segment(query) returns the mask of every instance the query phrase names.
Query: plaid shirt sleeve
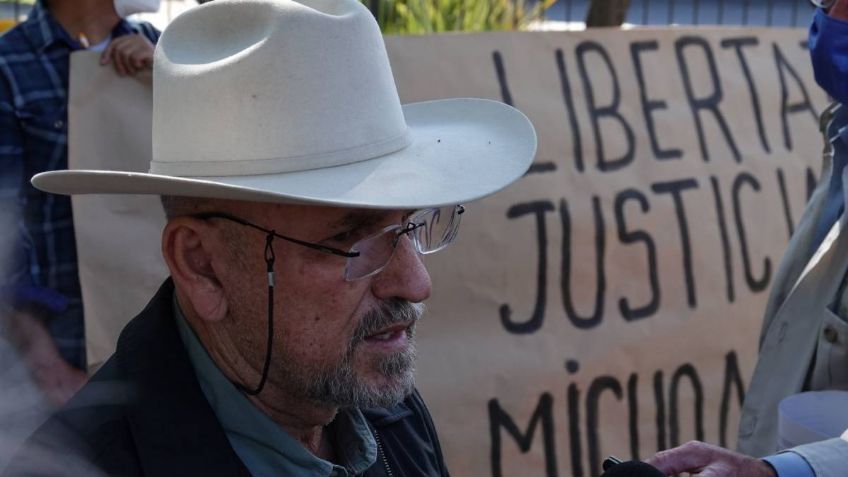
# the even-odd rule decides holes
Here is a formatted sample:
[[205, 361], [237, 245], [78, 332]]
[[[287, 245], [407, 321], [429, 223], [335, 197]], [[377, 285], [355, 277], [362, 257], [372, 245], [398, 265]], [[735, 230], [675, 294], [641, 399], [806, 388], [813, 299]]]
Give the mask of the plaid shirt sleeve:
[[33, 284], [28, 263], [31, 246], [27, 239], [28, 235], [22, 222], [21, 185], [24, 181], [23, 134], [15, 112], [13, 90], [8, 77], [2, 73], [6, 66], [0, 56], [0, 133], [0, 167], [4, 171], [0, 176], [0, 260], [4, 265], [5, 272], [0, 281], [0, 289], [6, 301], [18, 306], [30, 303], [37, 304], [56, 313], [67, 307], [67, 299], [58, 292]]
[[[35, 4], [28, 19], [0, 37], [0, 168], [0, 263], [4, 267], [0, 284], [0, 296], [17, 307], [34, 305], [56, 313], [62, 312], [71, 303], [80, 303], [80, 295], [70, 198], [42, 193], [29, 186], [29, 179], [34, 173], [67, 168], [67, 100], [69, 53], [82, 47], [63, 30], [40, 4]], [[141, 34], [155, 45], [160, 34], [150, 23], [122, 21], [112, 31], [113, 38], [128, 34]]]
[[[4, 213], [18, 208], [17, 202], [19, 187], [23, 173], [22, 163], [23, 159], [23, 144], [21, 131], [17, 121], [13, 104], [13, 97], [10, 84], [4, 75], [0, 74], [0, 132], [0, 166], [4, 171], [0, 178], [0, 199], [2, 203], [0, 210]], [[11, 227], [2, 227], [3, 245], [7, 243], [5, 239]], [[4, 61], [0, 56], [0, 72], [2, 72]]]
[[[11, 84], [5, 75], [0, 74], [0, 134], [0, 167], [4, 171], [0, 176], [0, 234], [0, 252], [3, 260], [7, 265], [4, 269], [6, 273], [2, 280], [5, 288], [27, 276], [24, 261], [26, 254], [18, 224], [21, 213], [19, 199], [20, 187], [23, 177], [23, 141], [20, 126], [16, 118]], [[0, 57], [0, 73], [4, 70], [5, 62]]]
[[149, 23], [145, 22], [139, 22], [137, 23], [132, 23], [131, 28], [142, 34], [155, 45], [158, 41], [161, 34], [161, 32], [154, 27]]

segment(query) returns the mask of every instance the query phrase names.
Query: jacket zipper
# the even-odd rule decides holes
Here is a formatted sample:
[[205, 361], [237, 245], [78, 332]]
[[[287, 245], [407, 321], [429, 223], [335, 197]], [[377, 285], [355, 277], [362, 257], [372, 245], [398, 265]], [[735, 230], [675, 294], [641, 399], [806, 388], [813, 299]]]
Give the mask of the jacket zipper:
[[393, 473], [389, 464], [386, 456], [382, 446], [380, 437], [376, 429], [374, 429], [374, 435], [378, 450], [379, 455], [382, 457], [382, 461], [388, 477], [393, 477]]

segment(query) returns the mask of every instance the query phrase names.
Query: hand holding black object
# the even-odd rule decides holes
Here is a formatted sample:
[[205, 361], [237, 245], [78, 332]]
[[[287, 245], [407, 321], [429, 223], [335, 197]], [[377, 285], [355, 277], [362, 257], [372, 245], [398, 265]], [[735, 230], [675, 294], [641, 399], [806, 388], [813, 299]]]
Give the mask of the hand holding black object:
[[646, 463], [639, 461], [631, 461], [623, 462], [613, 457], [611, 457], [604, 461], [603, 467], [605, 471], [601, 477], [665, 477], [665, 474], [658, 469]]
[[664, 475], [672, 475], [684, 473], [696, 474], [700, 477], [734, 477], [738, 476], [751, 477], [777, 477], [775, 470], [765, 461], [736, 453], [719, 447], [696, 441], [692, 441], [676, 448], [663, 451], [648, 459], [649, 463], [662, 471]]

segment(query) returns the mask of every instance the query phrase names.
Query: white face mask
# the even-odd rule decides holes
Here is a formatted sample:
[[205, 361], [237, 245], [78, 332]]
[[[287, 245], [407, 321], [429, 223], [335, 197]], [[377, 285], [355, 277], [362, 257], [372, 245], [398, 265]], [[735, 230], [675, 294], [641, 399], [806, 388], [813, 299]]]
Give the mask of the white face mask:
[[139, 13], [154, 13], [158, 11], [160, 7], [160, 0], [113, 0], [115, 11], [122, 18], [126, 18], [127, 16]]

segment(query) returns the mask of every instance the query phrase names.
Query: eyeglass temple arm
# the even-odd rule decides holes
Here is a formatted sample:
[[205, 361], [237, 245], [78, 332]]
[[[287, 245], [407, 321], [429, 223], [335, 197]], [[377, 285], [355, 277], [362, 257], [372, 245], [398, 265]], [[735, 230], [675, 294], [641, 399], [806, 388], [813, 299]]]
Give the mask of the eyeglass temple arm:
[[228, 220], [263, 232], [277, 238], [309, 248], [344, 257], [351, 258], [360, 256], [360, 252], [347, 252], [334, 248], [297, 239], [276, 233], [276, 232], [252, 223], [238, 217], [223, 213], [213, 212], [192, 214], [191, 217], [203, 220], [218, 218]]

